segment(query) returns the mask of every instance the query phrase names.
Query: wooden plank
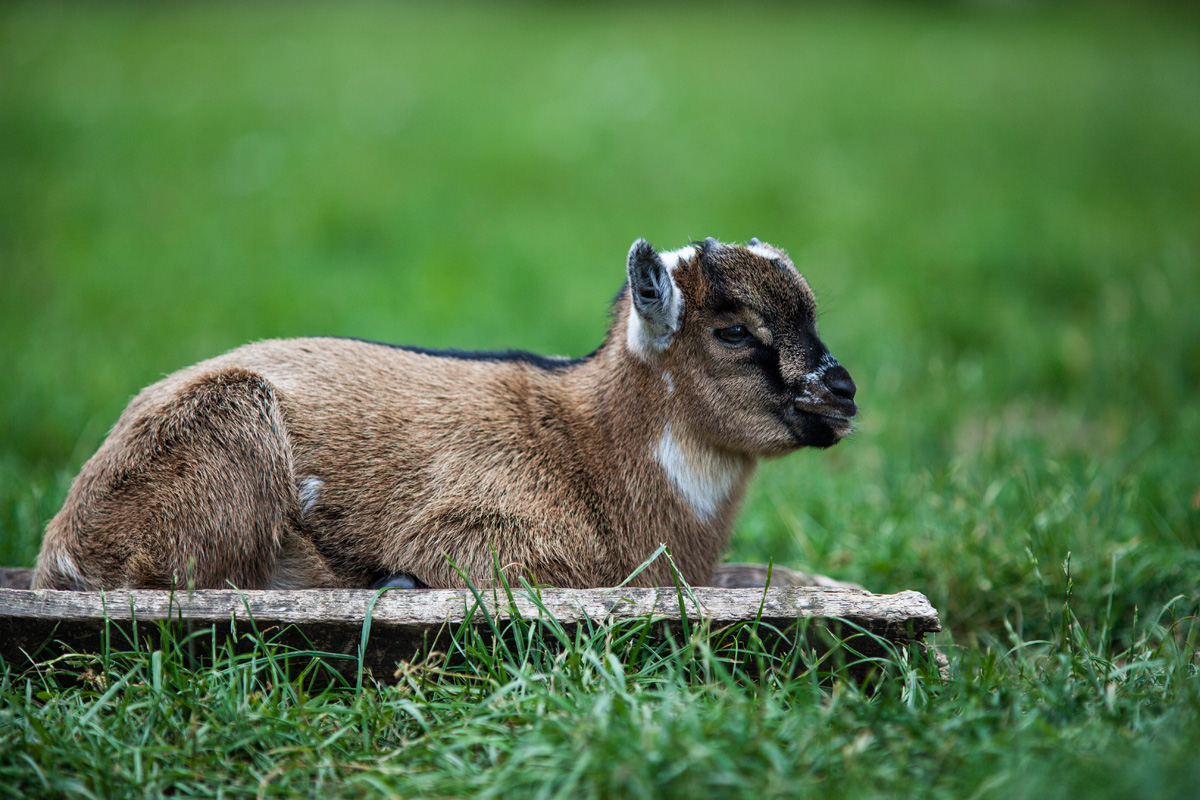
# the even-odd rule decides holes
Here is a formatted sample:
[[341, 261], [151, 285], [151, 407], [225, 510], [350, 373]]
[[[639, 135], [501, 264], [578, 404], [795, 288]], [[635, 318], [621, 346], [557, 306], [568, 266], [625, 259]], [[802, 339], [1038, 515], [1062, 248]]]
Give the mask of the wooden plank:
[[[814, 586], [818, 587], [852, 589], [865, 591], [864, 587], [854, 583], [841, 581], [817, 574], [808, 574], [775, 565], [731, 562], [718, 565], [713, 576], [708, 585], [713, 587], [732, 588], [761, 588], [768, 585], [778, 588]], [[25, 586], [12, 588], [29, 588]]]
[[[370, 636], [363, 663], [380, 679], [392, 675], [398, 662], [412, 660], [436, 645], [439, 637], [471, 617], [472, 625], [487, 624], [472, 593], [459, 590], [391, 590], [380, 595], [370, 590], [239, 591], [206, 589], [189, 595], [147, 590], [96, 592], [0, 589], [0, 658], [17, 667], [70, 649], [87, 653], [101, 649], [106, 634], [122, 648], [121, 635], [153, 640], [160, 622], [171, 622], [188, 630], [217, 630], [239, 635], [253, 628], [289, 646], [357, 656], [364, 624], [372, 602]], [[581, 625], [606, 625], [635, 619], [667, 623], [660, 630], [678, 629], [684, 619], [694, 624], [706, 620], [716, 629], [761, 618], [760, 636], [782, 635], [802, 620], [846, 620], [894, 643], [920, 643], [924, 635], [941, 629], [936, 612], [923, 595], [913, 590], [885, 596], [854, 589], [813, 587], [759, 589], [697, 588], [682, 594], [671, 588], [636, 588], [585, 590], [542, 589], [535, 600], [527, 592], [515, 591], [512, 599], [489, 590], [483, 594], [484, 608], [498, 627], [515, 616], [530, 620], [553, 616], [569, 633]], [[355, 661], [340, 665], [352, 669]]]

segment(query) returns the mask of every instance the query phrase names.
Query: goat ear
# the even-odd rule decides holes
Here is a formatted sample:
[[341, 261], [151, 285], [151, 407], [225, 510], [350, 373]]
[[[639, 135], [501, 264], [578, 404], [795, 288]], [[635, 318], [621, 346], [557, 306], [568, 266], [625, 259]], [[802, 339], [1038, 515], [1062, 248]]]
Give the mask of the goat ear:
[[632, 308], [628, 338], [630, 348], [644, 356], [649, 356], [666, 349], [680, 326], [683, 302], [682, 295], [666, 263], [650, 244], [643, 239], [638, 239], [630, 249], [627, 266]]

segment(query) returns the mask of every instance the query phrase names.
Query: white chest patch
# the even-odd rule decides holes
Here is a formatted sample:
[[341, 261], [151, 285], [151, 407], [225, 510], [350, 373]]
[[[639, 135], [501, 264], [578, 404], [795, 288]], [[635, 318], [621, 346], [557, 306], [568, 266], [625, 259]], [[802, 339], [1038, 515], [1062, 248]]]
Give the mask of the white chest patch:
[[667, 423], [655, 451], [655, 456], [671, 481], [700, 520], [707, 521], [713, 517], [746, 473], [748, 465], [745, 460], [719, 453], [703, 447], [685, 447], [674, 436], [670, 423]]

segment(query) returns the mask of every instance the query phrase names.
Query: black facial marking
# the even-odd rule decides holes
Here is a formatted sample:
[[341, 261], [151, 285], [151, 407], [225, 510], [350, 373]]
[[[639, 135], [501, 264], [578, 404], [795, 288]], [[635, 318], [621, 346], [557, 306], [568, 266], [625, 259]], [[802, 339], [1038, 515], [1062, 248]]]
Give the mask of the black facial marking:
[[797, 438], [801, 445], [821, 449], [829, 448], [838, 442], [841, 438], [828, 420], [817, 415], [808, 412], [801, 411], [797, 412], [799, 427]]
[[714, 313], [720, 315], [734, 315], [743, 310], [744, 306], [732, 298], [727, 296], [717, 298], [712, 307]]
[[790, 391], [781, 371], [779, 352], [773, 347], [761, 344], [755, 348], [752, 361], [759, 369], [771, 391], [777, 394], [790, 395]]

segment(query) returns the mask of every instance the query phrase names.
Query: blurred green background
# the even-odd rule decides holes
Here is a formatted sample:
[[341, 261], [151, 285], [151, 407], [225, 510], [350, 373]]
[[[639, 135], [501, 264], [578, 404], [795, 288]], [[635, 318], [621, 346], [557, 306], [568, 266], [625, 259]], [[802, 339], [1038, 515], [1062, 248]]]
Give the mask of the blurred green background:
[[1198, 594], [1200, 563], [1200, 14], [1181, 5], [895, 4], [355, 4], [25, 4], [0, 7], [0, 562], [29, 565], [71, 478], [136, 391], [159, 376], [252, 339], [311, 334], [344, 335], [434, 347], [510, 348], [580, 356], [599, 344], [629, 244], [640, 235], [667, 249], [707, 235], [734, 242], [756, 236], [787, 249], [820, 298], [823, 337], [858, 382], [863, 413], [857, 435], [831, 452], [802, 453], [764, 466], [739, 521], [731, 556], [813, 569], [882, 590], [924, 590], [960, 637], [998, 632], [1006, 623], [1034, 636], [1049, 624], [1045, 598], [1072, 594], [1086, 610], [1112, 604], [1118, 635], [1137, 608]]

